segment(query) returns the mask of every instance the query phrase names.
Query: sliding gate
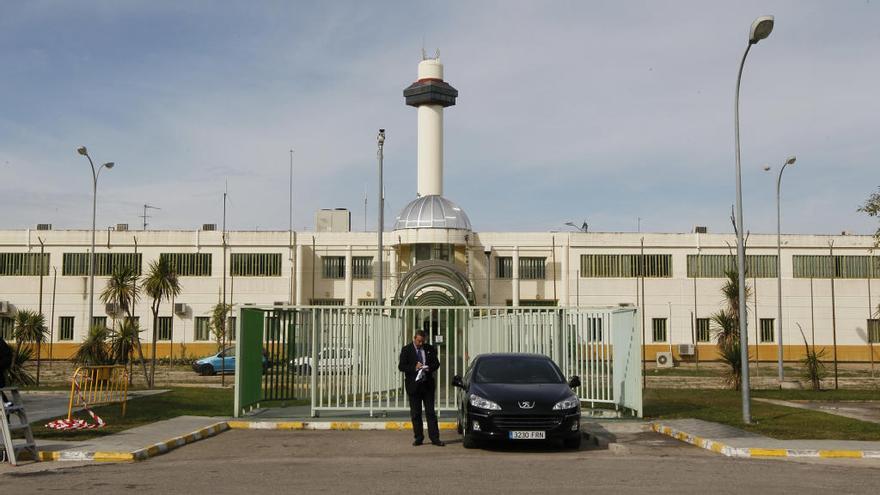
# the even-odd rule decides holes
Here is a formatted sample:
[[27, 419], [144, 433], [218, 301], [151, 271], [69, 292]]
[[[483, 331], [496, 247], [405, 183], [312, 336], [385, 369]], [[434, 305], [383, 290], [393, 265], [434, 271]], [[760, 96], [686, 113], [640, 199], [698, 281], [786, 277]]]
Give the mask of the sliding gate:
[[341, 410], [374, 413], [408, 409], [402, 374], [397, 368], [400, 349], [410, 342], [414, 331], [422, 328], [428, 335], [428, 341], [437, 348], [441, 365], [437, 375], [437, 407], [441, 410], [456, 410], [455, 391], [452, 385], [452, 376], [463, 375], [474, 356], [490, 352], [521, 352], [545, 354], [553, 359], [567, 376], [579, 375], [583, 385], [575, 391], [589, 405], [606, 404], [641, 415], [642, 411], [641, 336], [635, 308], [588, 309], [584, 308], [436, 307], [342, 307], [338, 306], [248, 307], [239, 308], [235, 406], [236, 416], [254, 407], [268, 406], [277, 401], [308, 400], [313, 417], [324, 411]]

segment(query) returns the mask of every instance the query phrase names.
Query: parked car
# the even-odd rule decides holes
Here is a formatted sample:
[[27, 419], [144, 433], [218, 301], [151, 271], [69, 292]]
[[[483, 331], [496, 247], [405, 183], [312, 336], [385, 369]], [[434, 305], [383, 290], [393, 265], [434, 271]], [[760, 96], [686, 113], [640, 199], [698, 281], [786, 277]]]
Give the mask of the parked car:
[[[350, 372], [358, 362], [358, 359], [351, 348], [341, 347], [334, 347], [330, 348], [325, 348], [320, 351], [318, 358], [318, 369], [319, 373], [333, 373]], [[312, 356], [308, 356], [292, 359], [290, 363], [291, 368], [302, 374], [310, 374], [314, 366]]]
[[[197, 360], [192, 365], [194, 371], [203, 376], [212, 375], [219, 373], [234, 373], [236, 360], [235, 355], [236, 346], [231, 346], [213, 355], [207, 356]], [[266, 371], [270, 364], [265, 351], [263, 351], [262, 361], [263, 365], [263, 370]]]
[[493, 439], [513, 441], [526, 441], [560, 439], [566, 447], [576, 449], [580, 447], [582, 439], [580, 428], [580, 402], [573, 389], [580, 386], [580, 377], [574, 376], [567, 382], [558, 366], [547, 356], [534, 354], [485, 354], [476, 356], [463, 377], [456, 374], [453, 378], [453, 385], [458, 388], [458, 431], [463, 437], [463, 447], [474, 448], [480, 440]]

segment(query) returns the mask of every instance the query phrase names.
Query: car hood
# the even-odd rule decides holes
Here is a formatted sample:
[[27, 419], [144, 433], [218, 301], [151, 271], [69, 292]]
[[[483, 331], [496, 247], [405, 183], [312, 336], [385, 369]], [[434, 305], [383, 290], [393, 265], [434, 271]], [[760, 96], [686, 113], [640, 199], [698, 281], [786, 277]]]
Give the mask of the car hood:
[[499, 404], [504, 411], [517, 412], [526, 412], [518, 403], [523, 401], [535, 402], [534, 410], [551, 410], [556, 403], [569, 397], [575, 395], [567, 384], [499, 384], [471, 383], [469, 389], [469, 393], [473, 393]]

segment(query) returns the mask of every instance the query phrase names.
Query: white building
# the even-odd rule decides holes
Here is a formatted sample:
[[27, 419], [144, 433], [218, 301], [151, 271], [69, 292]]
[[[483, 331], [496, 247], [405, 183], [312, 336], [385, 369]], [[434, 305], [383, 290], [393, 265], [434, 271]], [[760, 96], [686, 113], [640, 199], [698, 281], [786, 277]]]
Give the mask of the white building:
[[[646, 359], [653, 360], [657, 352], [670, 351], [683, 360], [716, 358], [708, 318], [724, 304], [720, 290], [728, 267], [733, 267], [735, 238], [732, 234], [688, 233], [473, 232], [466, 212], [443, 196], [443, 109], [454, 104], [458, 92], [444, 81], [439, 59], [425, 59], [419, 64], [419, 79], [404, 91], [407, 104], [418, 107], [418, 197], [405, 207], [383, 238], [383, 300], [385, 305], [483, 305], [638, 306], [643, 312]], [[211, 310], [219, 302], [225, 281], [228, 300], [238, 304], [356, 305], [375, 304], [374, 264], [377, 248], [377, 233], [349, 232], [338, 211], [327, 217], [319, 212], [316, 232], [227, 232], [225, 249], [221, 232], [209, 229], [186, 231], [130, 231], [121, 229], [98, 232], [95, 292], [100, 294], [113, 267], [128, 263], [145, 273], [150, 262], [167, 256], [179, 274], [183, 290], [174, 304], [162, 303], [158, 355], [204, 354], [216, 348], [207, 326]], [[780, 328], [777, 315], [777, 267], [781, 268], [783, 296], [782, 332], [787, 360], [801, 357], [805, 345], [799, 329], [819, 346], [830, 346], [836, 341], [840, 361], [867, 361], [880, 359], [872, 344], [880, 341], [880, 322], [875, 315], [880, 299], [880, 256], [874, 255], [871, 236], [783, 235], [781, 261], [776, 257], [776, 235], [750, 235], [748, 242], [750, 298], [749, 322], [751, 355], [763, 361], [775, 361]], [[51, 329], [53, 346], [44, 346], [44, 355], [62, 359], [71, 355], [87, 333], [88, 263], [91, 238], [89, 230], [29, 230], [0, 230], [0, 334], [10, 338], [14, 310], [42, 308]], [[134, 310], [148, 336], [152, 330], [150, 301], [142, 300]], [[119, 316], [95, 297], [94, 315], [105, 320]], [[696, 344], [696, 355], [680, 355], [679, 344]]]

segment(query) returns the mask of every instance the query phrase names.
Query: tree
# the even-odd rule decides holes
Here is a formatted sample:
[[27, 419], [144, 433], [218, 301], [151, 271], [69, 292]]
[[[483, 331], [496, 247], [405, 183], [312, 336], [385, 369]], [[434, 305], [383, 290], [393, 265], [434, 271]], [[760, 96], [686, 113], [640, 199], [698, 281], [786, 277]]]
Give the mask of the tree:
[[[725, 380], [731, 388], [739, 390], [741, 385], [741, 367], [742, 363], [739, 327], [739, 290], [738, 273], [734, 270], [727, 270], [725, 274], [727, 279], [721, 290], [726, 306], [711, 316], [711, 320], [715, 328], [715, 339], [719, 349], [720, 358], [728, 367], [725, 376]], [[747, 285], [745, 289], [746, 301], [752, 292]]]
[[108, 364], [112, 361], [107, 342], [110, 335], [110, 330], [104, 326], [100, 326], [96, 325], [91, 328], [87, 336], [77, 351], [73, 359], [78, 364], [87, 365], [104, 365]]
[[140, 297], [140, 287], [138, 283], [139, 276], [136, 270], [128, 265], [114, 269], [106, 284], [105, 288], [100, 295], [102, 303], [115, 303], [128, 318], [113, 326], [120, 325], [119, 329], [120, 333], [124, 325], [129, 324], [128, 331], [134, 331], [133, 346], [137, 351], [146, 383], [150, 383], [139, 335], [140, 331], [133, 315], [133, 307]]
[[17, 346], [19, 349], [25, 346], [30, 350], [30, 354], [36, 354], [37, 363], [36, 384], [39, 387], [39, 383], [41, 364], [41, 359], [40, 352], [42, 343], [46, 342], [48, 330], [45, 324], [44, 316], [38, 312], [29, 310], [19, 310], [16, 314], [14, 328], [14, 337], [18, 343]]
[[[857, 211], [865, 213], [871, 217], [880, 217], [880, 188], [878, 188], [878, 192], [873, 193], [868, 197], [863, 205], [859, 207]], [[880, 227], [874, 232], [875, 242], [880, 244]]]
[[177, 274], [166, 258], [161, 258], [150, 263], [147, 276], [142, 283], [142, 289], [152, 300], [151, 308], [153, 317], [152, 340], [152, 350], [150, 376], [148, 384], [151, 389], [154, 385], [155, 374], [158, 316], [161, 301], [165, 300], [169, 301], [180, 294], [181, 288]]
[[[232, 308], [232, 305], [219, 302], [213, 307], [210, 323], [211, 329], [214, 336], [218, 351], [224, 351], [225, 342], [227, 341], [227, 329], [228, 315]], [[225, 351], [221, 356], [221, 384], [225, 386]]]

